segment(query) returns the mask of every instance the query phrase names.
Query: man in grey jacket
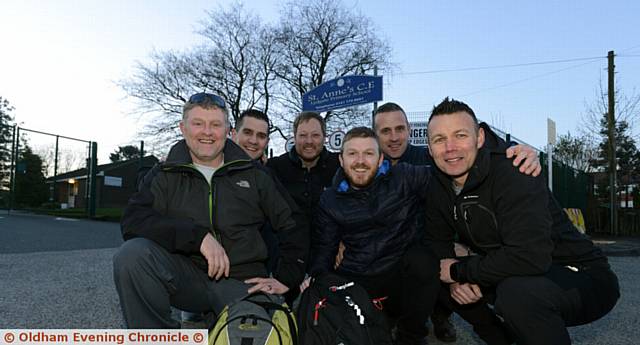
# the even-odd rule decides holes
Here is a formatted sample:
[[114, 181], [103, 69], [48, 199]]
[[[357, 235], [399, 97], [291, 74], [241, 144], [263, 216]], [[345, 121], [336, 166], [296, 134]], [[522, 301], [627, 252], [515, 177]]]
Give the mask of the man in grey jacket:
[[[277, 183], [237, 145], [226, 138], [229, 131], [228, 113], [224, 100], [214, 94], [200, 93], [192, 96], [184, 106], [180, 128], [184, 138], [172, 147], [166, 162], [156, 166], [144, 177], [137, 193], [132, 196], [123, 214], [122, 229], [125, 242], [114, 257], [114, 277], [126, 323], [129, 328], [177, 328], [181, 324], [171, 318], [170, 306], [193, 312], [219, 311], [229, 302], [248, 293], [259, 291], [271, 294], [285, 294], [298, 286], [304, 275], [304, 259], [307, 254], [307, 233], [299, 228], [305, 225], [295, 221], [292, 214], [295, 204]], [[267, 249], [259, 230], [266, 222], [270, 222], [279, 237], [280, 262], [272, 277], [268, 277], [265, 265], [268, 258]]]

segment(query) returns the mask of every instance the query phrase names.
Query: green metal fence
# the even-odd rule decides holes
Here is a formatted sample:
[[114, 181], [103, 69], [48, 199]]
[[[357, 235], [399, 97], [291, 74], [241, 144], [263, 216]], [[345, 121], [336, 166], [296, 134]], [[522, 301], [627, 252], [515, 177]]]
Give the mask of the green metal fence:
[[[593, 197], [593, 177], [581, 171], [579, 171], [559, 161], [553, 160], [553, 167], [552, 171], [553, 175], [552, 181], [553, 185], [553, 194], [562, 207], [567, 208], [578, 208], [582, 210], [583, 214], [587, 212], [589, 202], [589, 198]], [[546, 153], [540, 152], [540, 158], [543, 170], [543, 174], [548, 182], [548, 161]]]

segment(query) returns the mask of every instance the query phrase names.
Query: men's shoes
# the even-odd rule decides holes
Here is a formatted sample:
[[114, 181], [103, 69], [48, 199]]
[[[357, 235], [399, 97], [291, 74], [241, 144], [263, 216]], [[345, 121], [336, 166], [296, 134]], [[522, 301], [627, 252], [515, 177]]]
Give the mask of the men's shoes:
[[436, 338], [443, 342], [451, 343], [456, 341], [457, 337], [455, 328], [449, 317], [440, 318], [436, 318], [432, 317], [431, 320], [433, 325], [434, 331]]

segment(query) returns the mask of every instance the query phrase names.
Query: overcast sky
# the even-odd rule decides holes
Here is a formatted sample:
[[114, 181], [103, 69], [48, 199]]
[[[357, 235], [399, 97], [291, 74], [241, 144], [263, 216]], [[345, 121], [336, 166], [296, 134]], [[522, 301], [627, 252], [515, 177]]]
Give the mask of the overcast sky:
[[[587, 102], [594, 100], [600, 79], [606, 81], [607, 51], [616, 50], [616, 69], [619, 87], [627, 93], [640, 92], [640, 30], [637, 25], [640, 6], [639, 1], [454, 1], [359, 1], [348, 0], [348, 4], [371, 18], [379, 30], [378, 34], [388, 40], [393, 49], [392, 59], [399, 67], [394, 75], [385, 74], [384, 100], [398, 102], [408, 111], [427, 111], [447, 95], [467, 102], [481, 118], [537, 147], [545, 146], [547, 116], [556, 121], [558, 134], [577, 131]], [[140, 139], [135, 134], [142, 126], [132, 114], [136, 101], [127, 98], [114, 82], [129, 77], [136, 61], [146, 61], [151, 50], [183, 49], [202, 42], [196, 31], [207, 10], [228, 2], [187, 0], [177, 1], [74, 1], [68, 0], [42, 1], [5, 0], [0, 3], [0, 96], [9, 100], [16, 109], [14, 115], [22, 127], [98, 142], [100, 163], [108, 162], [107, 156], [119, 145], [137, 143]], [[277, 20], [278, 1], [252, 1], [245, 4], [268, 21]], [[576, 60], [571, 62], [476, 70], [440, 72], [435, 71], [543, 62], [557, 60]], [[45, 139], [32, 135], [31, 140], [38, 144]]]

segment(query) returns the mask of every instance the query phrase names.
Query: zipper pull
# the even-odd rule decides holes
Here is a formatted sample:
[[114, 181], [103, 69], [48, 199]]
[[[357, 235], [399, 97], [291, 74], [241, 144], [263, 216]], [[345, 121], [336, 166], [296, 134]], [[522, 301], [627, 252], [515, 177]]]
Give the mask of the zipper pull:
[[313, 325], [316, 326], [318, 325], [319, 311], [319, 309], [326, 307], [325, 302], [326, 302], [326, 298], [324, 298], [319, 301], [319, 302], [315, 304], [314, 310], [314, 314]]
[[455, 221], [459, 220], [457, 218], [457, 206], [458, 205], [454, 204], [453, 211], [453, 217]]

